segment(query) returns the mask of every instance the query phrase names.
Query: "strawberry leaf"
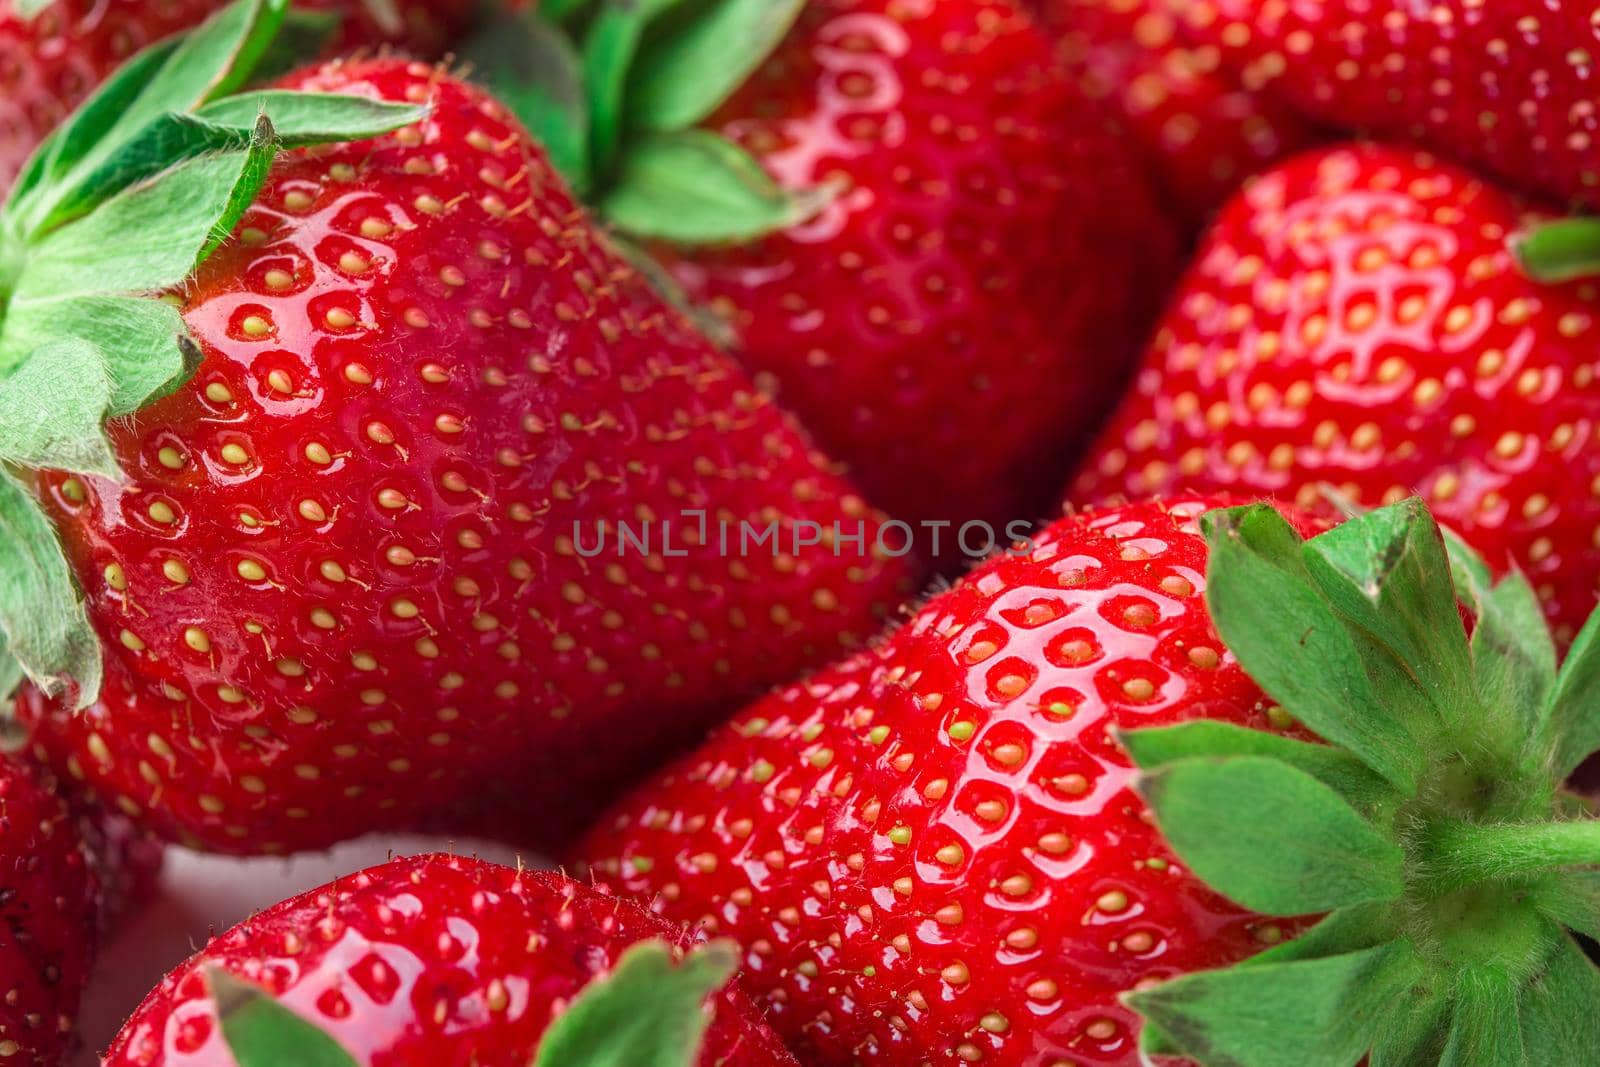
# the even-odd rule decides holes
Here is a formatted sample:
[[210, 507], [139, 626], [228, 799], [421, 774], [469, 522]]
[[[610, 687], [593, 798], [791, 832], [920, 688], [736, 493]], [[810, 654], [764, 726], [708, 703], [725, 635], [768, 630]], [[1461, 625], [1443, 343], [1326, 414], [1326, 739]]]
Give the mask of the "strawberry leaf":
[[1142, 729], [1116, 735], [1140, 768], [1147, 771], [1185, 759], [1254, 756], [1268, 757], [1301, 770], [1331, 788], [1357, 810], [1366, 814], [1381, 805], [1397, 803], [1399, 797], [1387, 782], [1346, 751], [1326, 745], [1300, 741], [1265, 732], [1216, 721], [1201, 720], [1168, 727]]
[[[38, 359], [45, 369], [41, 371], [71, 386], [74, 373], [64, 366], [51, 370], [50, 346], [63, 338], [86, 342], [99, 353], [112, 386], [108, 417], [130, 414], [152, 399], [166, 394], [187, 378], [198, 363], [198, 352], [188, 337], [180, 314], [170, 304], [138, 297], [90, 294], [28, 303], [14, 310], [0, 339], [0, 368], [15, 363], [19, 368], [9, 377], [0, 377], [0, 396], [19, 388], [12, 384], [22, 367]], [[7, 451], [12, 428], [0, 420], [0, 454]]]
[[1370, 1045], [1388, 1005], [1419, 978], [1424, 966], [1406, 941], [1395, 941], [1373, 948], [1331, 957], [1196, 973], [1124, 997], [1131, 1006], [1156, 1023], [1165, 1038], [1195, 1060], [1210, 1064], [1248, 1064], [1252, 1067], [1303, 1067], [1306, 1063], [1353, 1065]]
[[1554, 768], [1558, 776], [1565, 778], [1589, 755], [1600, 748], [1600, 690], [1600, 609], [1591, 614], [1569, 651], [1556, 679], [1544, 712], [1546, 727], [1552, 740]]
[[1431, 713], [1421, 693], [1371, 641], [1353, 633], [1334, 612], [1308, 576], [1298, 535], [1268, 504], [1208, 512], [1201, 521], [1210, 550], [1206, 598], [1220, 635], [1254, 681], [1321, 738], [1345, 747], [1407, 795], [1414, 793], [1423, 755], [1407, 724]]
[[1528, 1065], [1587, 1063], [1600, 1047], [1600, 1012], [1595, 1011], [1600, 1002], [1600, 970], [1570, 938], [1564, 936], [1557, 939], [1541, 972], [1529, 980], [1517, 1008]]
[[218, 966], [206, 970], [206, 979], [214, 1000], [225, 1043], [239, 1067], [281, 1067], [286, 1063], [298, 1067], [357, 1067], [354, 1058], [320, 1027], [289, 1010], [265, 989], [234, 977]]
[[589, 118], [581, 62], [565, 34], [549, 23], [547, 10], [542, 7], [537, 15], [506, 12], [499, 15], [470, 42], [463, 55], [494, 94], [511, 108], [545, 149], [551, 161], [577, 195], [584, 196], [593, 184], [589, 156]]
[[805, 0], [704, 0], [679, 6], [652, 26], [629, 77], [626, 98], [626, 121], [633, 128], [661, 132], [685, 129], [706, 119], [752, 75], [784, 39], [805, 6]]
[[830, 188], [794, 196], [780, 187], [748, 153], [719, 135], [699, 129], [674, 133], [646, 135], [631, 143], [619, 163], [614, 183], [600, 196], [600, 213], [629, 235], [692, 244], [747, 241], [800, 222], [816, 214], [834, 195]]
[[[49, 522], [31, 493], [0, 465], [0, 633], [4, 634], [5, 651], [38, 687], [50, 695], [62, 694], [70, 683], [77, 686], [77, 708], [86, 707], [97, 699], [102, 679], [100, 647], [79, 596], [68, 565]], [[6, 669], [9, 678], [15, 669]]]
[[658, 941], [638, 943], [626, 950], [609, 976], [591, 982], [552, 1023], [542, 1038], [533, 1067], [689, 1067], [698, 1062], [698, 1048], [710, 1018], [705, 1000], [729, 981], [737, 966], [736, 952], [729, 943], [715, 943], [692, 950], [681, 963], [675, 963], [671, 946]]
[[1307, 773], [1273, 759], [1249, 756], [1220, 759], [1187, 759], [1142, 774], [1135, 784], [1153, 811], [1162, 834], [1177, 854], [1213, 889], [1254, 911], [1292, 917], [1366, 902], [1398, 899], [1403, 894], [1405, 857], [1399, 846], [1379, 833], [1338, 794]]

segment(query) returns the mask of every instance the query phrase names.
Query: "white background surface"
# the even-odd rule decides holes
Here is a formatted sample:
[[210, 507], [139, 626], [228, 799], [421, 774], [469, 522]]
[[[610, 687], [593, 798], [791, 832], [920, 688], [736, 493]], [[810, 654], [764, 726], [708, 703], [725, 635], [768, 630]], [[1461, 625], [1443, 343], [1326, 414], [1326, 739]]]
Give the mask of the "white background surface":
[[175, 848], [169, 849], [158, 893], [142, 910], [128, 917], [103, 951], [79, 1016], [84, 1046], [69, 1067], [91, 1067], [127, 1017], [166, 972], [202, 947], [213, 933], [220, 934], [251, 914], [290, 896], [398, 855], [442, 850], [515, 864], [515, 852], [503, 845], [487, 841], [387, 835], [345, 843], [326, 853], [295, 857], [244, 860], [206, 856]]

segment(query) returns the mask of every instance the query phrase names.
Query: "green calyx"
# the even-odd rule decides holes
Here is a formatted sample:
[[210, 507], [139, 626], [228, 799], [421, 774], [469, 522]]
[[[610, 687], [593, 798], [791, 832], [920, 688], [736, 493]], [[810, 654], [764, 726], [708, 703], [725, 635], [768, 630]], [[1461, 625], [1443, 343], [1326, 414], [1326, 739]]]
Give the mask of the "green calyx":
[[[1121, 739], [1141, 770], [1139, 786], [1169, 844], [1199, 878], [1240, 905], [1273, 916], [1325, 915], [1303, 935], [1228, 969], [1188, 975], [1125, 997], [1146, 1019], [1142, 1040], [1148, 1052], [1187, 1055], [1207, 1067], [1330, 1065], [1529, 1065], [1589, 1062], [1600, 1043], [1600, 974], [1571, 936], [1600, 931], [1600, 824], [1559, 788], [1566, 774], [1600, 745], [1600, 612], [1590, 619], [1561, 668], [1534, 591], [1519, 573], [1494, 583], [1484, 562], [1437, 526], [1421, 501], [1410, 500], [1360, 516], [1306, 542], [1267, 504], [1213, 512], [1201, 520], [1210, 549], [1206, 601], [1224, 643], [1267, 694], [1326, 744], [1206, 721], [1126, 733]], [[1469, 639], [1457, 599], [1473, 617]]]
[[273, 47], [286, 23], [288, 0], [237, 0], [193, 32], [154, 45], [125, 64], [35, 151], [0, 213], [0, 699], [25, 675], [52, 694], [74, 687], [79, 707], [97, 698], [100, 676], [99, 645], [51, 528], [28, 489], [33, 470], [58, 469], [119, 479], [121, 474], [103, 429], [105, 420], [129, 415], [188, 380], [200, 355], [177, 309], [160, 297], [184, 283], [229, 235], [263, 186], [279, 149], [372, 138], [423, 119], [428, 108], [335, 95], [244, 88], [282, 55]]
[[[700, 1050], [711, 1016], [706, 1000], [730, 981], [738, 964], [732, 944], [718, 941], [695, 949], [680, 961], [674, 949], [662, 941], [645, 941], [627, 948], [610, 973], [589, 983], [549, 1025], [528, 1060], [529, 1067], [692, 1067], [700, 1062]], [[305, 1067], [356, 1067], [356, 1061], [328, 1032], [282, 1005], [270, 992], [213, 966], [206, 972], [224, 1038], [239, 1067], [279, 1067], [291, 1063]]]
[[807, 220], [838, 194], [833, 186], [798, 191], [781, 188], [743, 148], [701, 126], [742, 86], [789, 32], [804, 6], [804, 0], [548, 0], [529, 13], [505, 13], [483, 29], [464, 51], [482, 80], [516, 111], [576, 192], [619, 232], [637, 239], [696, 245], [750, 241]]
[[1535, 281], [1553, 283], [1600, 275], [1600, 217], [1576, 216], [1538, 224], [1514, 236], [1510, 242], [1510, 247], [1521, 270]]

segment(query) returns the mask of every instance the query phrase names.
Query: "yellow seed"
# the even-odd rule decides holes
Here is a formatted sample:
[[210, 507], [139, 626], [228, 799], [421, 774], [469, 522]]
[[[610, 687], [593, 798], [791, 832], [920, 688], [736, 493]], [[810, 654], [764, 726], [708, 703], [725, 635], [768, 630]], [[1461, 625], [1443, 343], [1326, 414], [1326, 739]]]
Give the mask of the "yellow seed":
[[298, 508], [300, 515], [308, 521], [316, 523], [321, 523], [327, 520], [326, 511], [319, 502], [311, 499], [305, 499], [299, 503]]
[[157, 453], [158, 460], [164, 467], [174, 470], [181, 469], [185, 462], [183, 455], [176, 448], [169, 446], [164, 446]]
[[[271, 333], [271, 323], [264, 317], [257, 315], [249, 315], [241, 321], [241, 328], [247, 337], [259, 338]], [[210, 396], [210, 386], [206, 393]]]
[[316, 465], [329, 465], [332, 461], [332, 457], [328, 449], [322, 444], [315, 441], [306, 445], [304, 452], [307, 459]]
[[183, 638], [187, 646], [193, 650], [203, 654], [209, 652], [212, 646], [208, 635], [202, 630], [196, 627], [189, 627], [184, 631]]
[[176, 521], [176, 514], [170, 505], [162, 501], [156, 501], [150, 505], [147, 512], [151, 520], [164, 525], [170, 525]]
[[127, 580], [124, 570], [120, 564], [113, 563], [106, 566], [104, 570], [104, 576], [107, 583], [112, 589], [120, 592], [127, 589]]
[[267, 576], [267, 572], [260, 562], [252, 559], [243, 559], [237, 565], [237, 573], [243, 580], [255, 582], [264, 580]]
[[190, 579], [190, 573], [184, 564], [175, 559], [167, 559], [162, 566], [163, 573], [170, 583], [178, 585], [187, 584]]
[[237, 443], [228, 443], [221, 448], [220, 453], [223, 460], [228, 463], [236, 466], [246, 464], [250, 459], [248, 451]]

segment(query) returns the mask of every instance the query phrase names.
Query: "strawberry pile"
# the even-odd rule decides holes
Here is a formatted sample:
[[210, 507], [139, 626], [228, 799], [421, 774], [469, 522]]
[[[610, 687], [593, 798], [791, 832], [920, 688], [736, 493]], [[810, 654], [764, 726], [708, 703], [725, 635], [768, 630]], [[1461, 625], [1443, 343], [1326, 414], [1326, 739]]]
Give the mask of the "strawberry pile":
[[[292, 895], [199, 946], [136, 945], [172, 967], [102, 1054], [107, 1067], [925, 1067], [1581, 1065], [1600, 1047], [1600, 828], [1585, 762], [1600, 749], [1600, 223], [1562, 211], [1600, 206], [1589, 88], [1600, 23], [1564, 0], [1404, 5], [1080, 0], [0, 0], [0, 1066], [62, 1067], [81, 1054], [75, 1025], [100, 942], [154, 893], [164, 846], [237, 856], [292, 855], [375, 834], [391, 860]], [[392, 848], [398, 833], [495, 835], [563, 873]]]

